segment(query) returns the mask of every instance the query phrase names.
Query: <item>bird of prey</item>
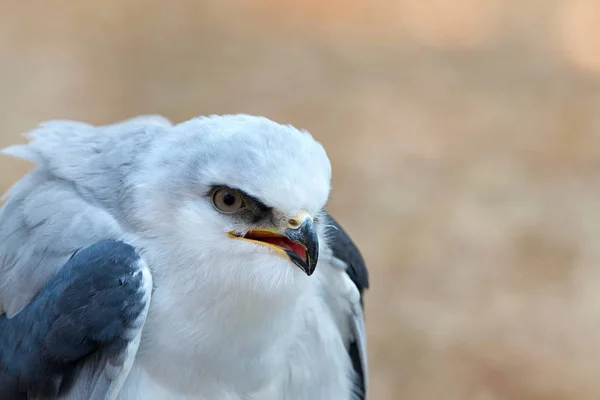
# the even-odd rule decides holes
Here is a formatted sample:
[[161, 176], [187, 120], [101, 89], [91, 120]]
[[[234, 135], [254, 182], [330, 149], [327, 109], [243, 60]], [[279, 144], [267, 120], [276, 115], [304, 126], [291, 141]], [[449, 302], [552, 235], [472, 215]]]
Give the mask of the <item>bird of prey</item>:
[[37, 166], [7, 192], [0, 216], [0, 399], [245, 400], [354, 400], [366, 398], [368, 376], [362, 293], [368, 286], [368, 274], [362, 256], [348, 235], [325, 209], [330, 192], [331, 164], [323, 147], [308, 132], [261, 117], [240, 114], [200, 117], [175, 125], [161, 116], [141, 116], [110, 125], [98, 126], [72, 121], [48, 121], [27, 134], [28, 143], [5, 148], [2, 153], [35, 162]]

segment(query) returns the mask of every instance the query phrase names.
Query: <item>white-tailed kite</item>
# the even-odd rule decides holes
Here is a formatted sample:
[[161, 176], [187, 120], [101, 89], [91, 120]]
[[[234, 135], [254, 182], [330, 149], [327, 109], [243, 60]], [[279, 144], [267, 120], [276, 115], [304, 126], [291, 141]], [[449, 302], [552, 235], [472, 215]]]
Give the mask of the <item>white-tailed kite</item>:
[[45, 122], [28, 134], [29, 143], [6, 148], [1, 152], [35, 162], [38, 166], [10, 189], [0, 215], [0, 399], [245, 400], [365, 400], [368, 378], [362, 295], [368, 284], [367, 270], [358, 249], [337, 222], [324, 210], [330, 191], [331, 165], [324, 149], [309, 133], [259, 117], [244, 115], [198, 117], [175, 126], [162, 117], [144, 116], [108, 126], [94, 126], [80, 122], [60, 121]]

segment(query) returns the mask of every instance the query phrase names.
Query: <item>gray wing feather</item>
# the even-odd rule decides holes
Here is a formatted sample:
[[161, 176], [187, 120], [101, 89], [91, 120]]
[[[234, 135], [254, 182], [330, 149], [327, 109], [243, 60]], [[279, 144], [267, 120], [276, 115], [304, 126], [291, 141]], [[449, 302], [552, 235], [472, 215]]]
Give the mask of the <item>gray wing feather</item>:
[[152, 287], [152, 277], [146, 265], [142, 263], [141, 267], [142, 271], [144, 297], [143, 301], [145, 305], [144, 309], [127, 334], [129, 341], [126, 347], [119, 353], [110, 357], [100, 352], [93, 355], [83, 366], [72, 389], [61, 400], [115, 400], [118, 396], [121, 388], [130, 371], [136, 356], [141, 340], [142, 332], [147, 316], [151, 299]]
[[367, 347], [366, 340], [366, 335], [364, 319], [364, 314], [362, 306], [358, 303], [354, 303], [353, 312], [351, 319], [351, 331], [357, 351], [357, 355], [355, 356], [351, 354], [354, 364], [357, 360], [353, 358], [358, 356], [358, 361], [360, 364], [361, 371], [359, 375], [362, 382], [362, 386], [358, 392], [359, 397], [365, 400], [368, 389], [369, 374], [368, 369]]
[[329, 257], [329, 264], [335, 268], [345, 271], [354, 287], [350, 295], [349, 336], [350, 343], [348, 351], [358, 378], [354, 392], [355, 399], [365, 399], [368, 388], [368, 363], [364, 312], [363, 307], [363, 292], [369, 287], [368, 272], [365, 262], [358, 249], [348, 234], [334, 218], [328, 213], [324, 211], [323, 215], [328, 229], [327, 236], [331, 253]]
[[170, 125], [170, 121], [158, 116], [142, 116], [116, 124], [96, 127], [82, 122], [66, 121], [46, 121], [24, 136], [29, 139], [29, 143], [5, 148], [0, 153], [32, 161], [39, 165], [13, 186], [3, 197], [7, 202], [0, 210], [0, 313], [11, 317], [21, 310], [35, 294], [77, 249], [104, 239], [120, 239], [123, 234], [116, 218], [122, 215], [118, 206], [123, 202], [125, 176], [131, 168], [131, 162], [150, 140], [150, 134]]
[[[10, 318], [20, 311], [71, 256], [78, 249], [104, 239], [118, 238], [122, 235], [116, 221], [106, 212], [85, 202], [68, 183], [50, 178], [42, 170], [37, 170], [26, 180], [37, 185], [22, 185], [20, 189], [0, 210], [0, 284], [0, 309]], [[46, 175], [45, 179], [39, 175]]]
[[[105, 239], [121, 239], [124, 234], [115, 216], [119, 213], [114, 204], [102, 203], [103, 194], [122, 190], [123, 176], [135, 155], [149, 142], [150, 133], [170, 125], [170, 121], [158, 116], [142, 116], [118, 124], [96, 127], [85, 123], [69, 121], [48, 121], [25, 135], [30, 143], [5, 148], [0, 153], [35, 162], [38, 166], [12, 187], [3, 198], [6, 202], [0, 210], [0, 315], [5, 313], [10, 319], [20, 311], [77, 250]], [[108, 398], [114, 397], [128, 373], [137, 350], [144, 320], [140, 322], [139, 332], [133, 332], [131, 342], [117, 364], [99, 355], [84, 364], [80, 377], [69, 398]], [[90, 189], [90, 181], [99, 189], [96, 199]]]

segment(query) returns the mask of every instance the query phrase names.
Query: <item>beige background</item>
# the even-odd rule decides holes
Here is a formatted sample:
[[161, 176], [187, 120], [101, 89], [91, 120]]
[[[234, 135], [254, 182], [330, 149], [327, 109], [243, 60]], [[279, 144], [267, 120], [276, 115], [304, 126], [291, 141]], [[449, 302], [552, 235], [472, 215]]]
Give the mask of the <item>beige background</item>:
[[[48, 119], [66, 118], [106, 124], [142, 113], [161, 113], [177, 122], [200, 114], [245, 112], [262, 115], [310, 130], [327, 148], [334, 167], [334, 190], [329, 207], [359, 244], [370, 267], [372, 286], [366, 301], [372, 400], [600, 399], [600, 0], [340, 0], [135, 1], [113, 0], [0, 1], [0, 146], [22, 141], [19, 134]], [[4, 157], [0, 161], [0, 189], [4, 190], [30, 166]]]

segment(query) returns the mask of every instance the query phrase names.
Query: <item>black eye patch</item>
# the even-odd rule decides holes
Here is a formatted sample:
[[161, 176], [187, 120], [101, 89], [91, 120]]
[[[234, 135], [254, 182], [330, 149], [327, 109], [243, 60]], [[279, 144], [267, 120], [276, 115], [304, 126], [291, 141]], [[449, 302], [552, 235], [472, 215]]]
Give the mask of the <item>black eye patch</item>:
[[236, 192], [242, 196], [245, 206], [237, 211], [228, 215], [242, 222], [254, 225], [258, 224], [265, 225], [273, 225], [275, 222], [273, 207], [268, 206], [260, 200], [253, 196], [239, 189], [225, 185], [220, 185], [216, 184], [211, 186], [211, 188], [206, 195], [210, 199], [217, 190], [222, 189], [226, 189]]

